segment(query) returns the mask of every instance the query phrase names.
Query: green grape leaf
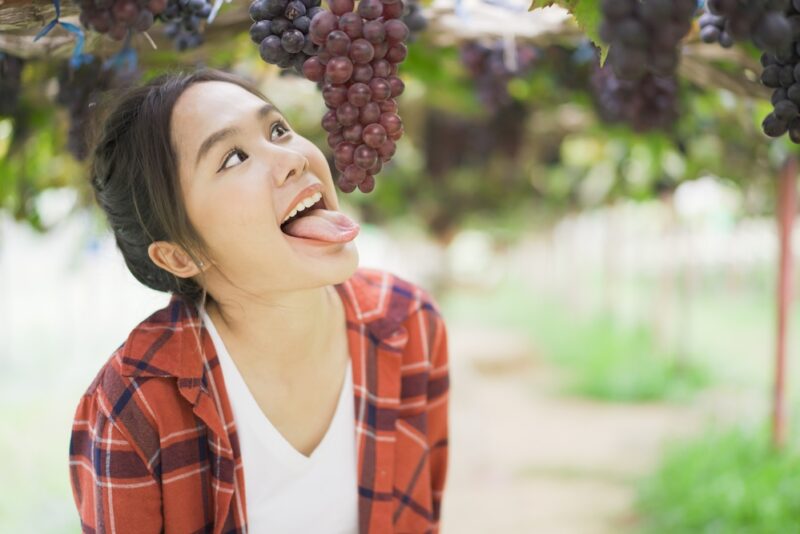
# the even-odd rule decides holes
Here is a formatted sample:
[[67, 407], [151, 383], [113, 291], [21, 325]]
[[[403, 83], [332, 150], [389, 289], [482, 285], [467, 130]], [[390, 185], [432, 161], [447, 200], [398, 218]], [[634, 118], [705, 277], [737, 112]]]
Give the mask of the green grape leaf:
[[585, 32], [592, 41], [601, 50], [601, 65], [605, 62], [608, 52], [608, 45], [601, 40], [599, 34], [599, 28], [602, 18], [599, 2], [599, 0], [532, 0], [529, 11], [554, 5], [559, 6], [569, 11], [575, 19], [580, 29]]

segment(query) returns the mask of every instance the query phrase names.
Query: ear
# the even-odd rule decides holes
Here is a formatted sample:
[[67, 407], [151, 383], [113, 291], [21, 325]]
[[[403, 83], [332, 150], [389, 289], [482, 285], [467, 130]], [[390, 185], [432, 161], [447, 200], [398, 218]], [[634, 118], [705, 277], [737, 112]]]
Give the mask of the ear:
[[188, 278], [202, 272], [192, 261], [188, 254], [185, 253], [183, 249], [173, 243], [165, 241], [157, 241], [150, 244], [148, 248], [148, 254], [151, 259], [157, 266], [182, 278]]

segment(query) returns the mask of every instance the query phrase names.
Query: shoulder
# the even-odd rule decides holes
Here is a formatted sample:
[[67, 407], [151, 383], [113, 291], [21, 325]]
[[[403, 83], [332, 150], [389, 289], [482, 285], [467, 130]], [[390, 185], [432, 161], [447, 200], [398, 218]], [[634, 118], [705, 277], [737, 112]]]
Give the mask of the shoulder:
[[365, 322], [378, 339], [386, 339], [399, 330], [404, 330], [407, 335], [407, 349], [414, 353], [430, 356], [435, 346], [440, 343], [445, 333], [445, 326], [440, 305], [431, 292], [421, 286], [398, 275], [385, 270], [362, 267], [347, 281], [354, 294], [359, 318]]
[[[73, 429], [90, 427], [93, 433], [109, 424], [116, 435], [125, 440], [143, 457], [150, 458], [159, 447], [159, 436], [173, 427], [184, 428], [192, 407], [182, 399], [175, 377], [172, 373], [152, 365], [153, 361], [181, 360], [173, 341], [176, 331], [170, 318], [169, 308], [175, 304], [171, 300], [170, 305], [157, 310], [141, 321], [131, 330], [126, 339], [108, 358], [95, 375], [82, 395], [75, 410]], [[170, 333], [169, 339], [165, 334]]]
[[359, 311], [369, 319], [387, 317], [400, 321], [404, 321], [421, 312], [430, 315], [441, 316], [441, 310], [439, 304], [428, 290], [417, 284], [387, 270], [371, 268], [360, 267], [348, 281], [358, 301]]

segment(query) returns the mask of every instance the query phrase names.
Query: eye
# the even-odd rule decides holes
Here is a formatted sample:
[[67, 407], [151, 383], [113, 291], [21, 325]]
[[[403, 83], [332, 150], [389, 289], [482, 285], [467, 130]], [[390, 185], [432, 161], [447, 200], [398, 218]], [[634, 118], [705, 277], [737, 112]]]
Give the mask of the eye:
[[228, 168], [227, 163], [231, 158], [231, 157], [235, 155], [243, 154], [247, 155], [238, 147], [235, 147], [232, 151], [227, 154], [223, 161], [223, 165], [220, 169], [220, 170], [224, 170]]
[[[232, 150], [225, 155], [225, 159], [222, 160], [222, 166], [219, 170], [224, 171], [222, 170], [228, 169], [228, 161], [230, 161], [231, 157], [238, 154], [248, 154], [237, 146]], [[279, 127], [283, 130], [287, 132], [291, 132], [291, 130], [285, 121], [281, 120], [276, 122], [272, 126], [272, 131], [274, 132], [276, 127]]]
[[278, 128], [283, 131], [287, 133], [290, 132], [290, 129], [283, 119], [273, 124], [271, 132], [275, 132], [276, 128]]

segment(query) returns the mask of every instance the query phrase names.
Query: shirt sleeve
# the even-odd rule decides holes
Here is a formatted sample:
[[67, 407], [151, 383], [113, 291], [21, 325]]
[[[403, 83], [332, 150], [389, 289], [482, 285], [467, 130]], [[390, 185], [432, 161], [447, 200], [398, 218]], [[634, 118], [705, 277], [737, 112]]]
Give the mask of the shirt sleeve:
[[435, 532], [439, 529], [440, 512], [448, 465], [448, 448], [449, 426], [448, 422], [449, 402], [449, 368], [448, 343], [446, 325], [436, 305], [435, 330], [431, 347], [431, 370], [429, 375], [427, 408], [428, 416], [428, 442], [430, 449], [430, 459], [433, 513]]
[[100, 393], [96, 389], [82, 397], [75, 414], [71, 434], [69, 456], [70, 484], [80, 518], [82, 532], [97, 534], [115, 532], [119, 534], [131, 533], [144, 534], [161, 532], [163, 526], [160, 482], [116, 424], [109, 419]]

